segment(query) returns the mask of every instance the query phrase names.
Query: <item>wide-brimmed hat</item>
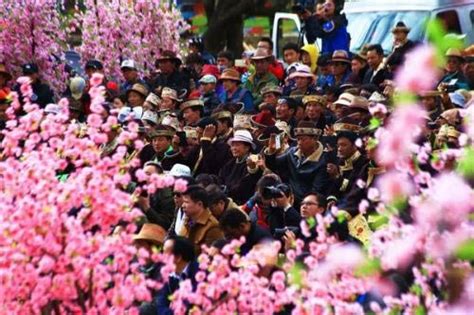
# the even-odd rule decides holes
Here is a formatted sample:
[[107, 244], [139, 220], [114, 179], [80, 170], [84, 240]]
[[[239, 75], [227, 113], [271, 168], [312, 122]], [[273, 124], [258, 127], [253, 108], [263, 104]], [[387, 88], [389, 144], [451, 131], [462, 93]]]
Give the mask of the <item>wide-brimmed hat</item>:
[[176, 115], [172, 113], [168, 113], [168, 114], [164, 116], [161, 120], [161, 124], [164, 126], [166, 126], [176, 131], [179, 129], [179, 121]]
[[340, 62], [345, 63], [350, 65], [351, 64], [351, 60], [347, 51], [343, 50], [335, 50], [333, 53], [330, 63]]
[[342, 93], [339, 97], [334, 103], [334, 104], [339, 105], [346, 106], [350, 106], [355, 96], [353, 94], [347, 93]]
[[158, 125], [158, 117], [157, 113], [153, 111], [148, 110], [144, 112], [141, 118], [142, 121], [145, 121], [150, 122], [155, 125]]
[[133, 240], [136, 241], [145, 241], [150, 242], [157, 245], [162, 245], [164, 242], [167, 232], [164, 228], [159, 225], [151, 223], [145, 223], [142, 227], [139, 233], [133, 236]]
[[362, 127], [358, 125], [356, 121], [353, 119], [346, 117], [344, 117], [335, 122], [336, 123], [332, 126], [337, 135], [337, 133], [345, 132], [358, 133], [362, 131]]
[[304, 106], [305, 106], [309, 103], [317, 103], [323, 106], [324, 108], [327, 104], [327, 99], [325, 96], [319, 95], [307, 95], [302, 98], [303, 107]]
[[458, 58], [462, 60], [464, 60], [464, 56], [462, 54], [461, 50], [457, 48], [449, 48], [446, 52], [445, 57], [454, 57]]
[[254, 142], [253, 143], [253, 138], [251, 134], [248, 130], [243, 129], [239, 129], [234, 132], [234, 136], [230, 139], [228, 141], [229, 145], [230, 144], [233, 142], [242, 142], [250, 144], [253, 149], [255, 150], [256, 146]]
[[161, 137], [159, 136], [168, 137], [172, 138], [175, 134], [177, 132], [170, 127], [166, 125], [160, 124], [162, 125], [158, 125], [154, 130], [150, 131], [149, 136], [150, 138]]
[[266, 85], [265, 85], [262, 89], [260, 93], [263, 97], [263, 95], [269, 93], [273, 93], [278, 95], [282, 95], [282, 89], [276, 85], [271, 83]]
[[161, 98], [163, 98], [167, 97], [174, 100], [178, 102], [180, 102], [183, 100], [179, 98], [178, 97], [177, 91], [173, 89], [168, 87], [164, 87], [161, 92]]
[[211, 117], [216, 120], [225, 119], [229, 119], [231, 122], [233, 119], [233, 115], [230, 111], [226, 110], [220, 110], [212, 113]]
[[224, 70], [219, 79], [220, 81], [225, 80], [229, 80], [241, 82], [240, 74], [236, 69], [230, 68]]
[[257, 139], [260, 143], [261, 142], [269, 140], [271, 135], [274, 134], [280, 134], [284, 132], [284, 131], [280, 129], [275, 126], [267, 126], [259, 136]]
[[286, 122], [281, 120], [277, 120], [279, 121], [276, 121], [275, 126], [276, 127], [284, 133], [289, 139], [294, 140], [294, 139], [291, 134], [291, 129], [290, 125]]
[[10, 81], [12, 79], [12, 75], [7, 71], [5, 66], [4, 64], [0, 64], [0, 73], [4, 75], [5, 76], [7, 81]]
[[352, 100], [352, 101], [349, 106], [350, 108], [361, 109], [368, 111], [369, 106], [369, 102], [368, 99], [362, 96], [354, 96], [354, 97]]
[[299, 77], [309, 78], [313, 80], [313, 82], [316, 78], [316, 76], [311, 72], [311, 68], [310, 67], [306, 65], [300, 64], [300, 65], [296, 67], [296, 71], [290, 74], [288, 78], [293, 79]]
[[203, 108], [204, 106], [204, 104], [202, 100], [198, 99], [192, 99], [182, 103], [180, 107], [180, 110], [183, 111], [188, 108], [199, 107], [199, 108]]
[[233, 124], [233, 128], [236, 129], [247, 129], [252, 130], [251, 115], [247, 114], [236, 114], [234, 115]]
[[400, 22], [397, 22], [394, 28], [392, 28], [391, 32], [394, 33], [399, 32], [403, 32], [408, 34], [410, 32], [410, 28], [406, 26], [404, 22], [402, 21], [398, 21]]
[[76, 77], [72, 78], [70, 83], [69, 86], [71, 93], [72, 98], [78, 100], [83, 96], [84, 91], [86, 87], [86, 81], [81, 77]]
[[146, 99], [146, 96], [147, 98], [149, 92], [147, 88], [147, 87], [140, 83], [134, 83], [131, 88], [128, 89], [126, 93], [126, 94], [128, 98], [129, 93], [133, 91], [141, 95]]
[[267, 111], [263, 111], [253, 116], [252, 115], [250, 120], [253, 126], [257, 128], [265, 128], [269, 126], [273, 126], [274, 125], [276, 121], [274, 117], [271, 112]]
[[319, 136], [322, 134], [322, 130], [318, 128], [317, 128], [316, 124], [310, 121], [300, 121], [294, 131], [295, 136]]
[[273, 55], [269, 54], [268, 50], [264, 48], [257, 48], [254, 53], [252, 57], [251, 56], [251, 60], [263, 60], [271, 58], [272, 56]]
[[178, 67], [182, 64], [182, 60], [178, 57], [177, 58], [177, 54], [172, 51], [167, 50], [162, 52], [160, 57], [156, 59], [156, 62], [159, 63], [160, 61], [164, 61], [169, 60], [174, 62]]
[[149, 93], [145, 100], [147, 102], [151, 104], [155, 107], [157, 108], [161, 101], [160, 97], [154, 93], [150, 92], [152, 93]]

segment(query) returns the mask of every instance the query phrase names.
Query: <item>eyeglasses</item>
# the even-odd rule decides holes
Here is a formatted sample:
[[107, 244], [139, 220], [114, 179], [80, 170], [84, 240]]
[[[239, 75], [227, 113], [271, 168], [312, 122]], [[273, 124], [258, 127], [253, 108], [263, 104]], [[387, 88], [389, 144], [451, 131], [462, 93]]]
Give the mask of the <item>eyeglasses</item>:
[[310, 206], [312, 205], [314, 206], [318, 206], [318, 203], [309, 201], [305, 201], [307, 202], [301, 202], [300, 206], [301, 205], [302, 206], [306, 205]]

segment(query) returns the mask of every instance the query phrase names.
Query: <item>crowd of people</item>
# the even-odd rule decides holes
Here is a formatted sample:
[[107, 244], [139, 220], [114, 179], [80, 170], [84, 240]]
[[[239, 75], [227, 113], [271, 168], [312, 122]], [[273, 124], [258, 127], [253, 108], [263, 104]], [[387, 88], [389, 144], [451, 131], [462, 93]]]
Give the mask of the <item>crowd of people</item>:
[[[192, 279], [197, 269], [195, 260], [203, 245], [220, 249], [230, 240], [246, 237], [239, 254], [245, 255], [254, 248], [275, 240], [281, 241], [283, 250], [291, 249], [298, 237], [308, 244], [318, 236], [314, 230], [307, 237], [301, 232], [300, 223], [318, 215], [331, 215], [333, 207], [337, 207], [347, 220], [335, 222], [329, 232], [341, 241], [364, 245], [372, 231], [371, 208], [362, 215], [359, 206], [378, 177], [386, 171], [378, 165], [375, 155], [376, 143], [372, 141], [376, 125], [383, 125], [390, 117], [396, 87], [393, 78], [405, 57], [417, 44], [408, 39], [410, 28], [400, 20], [393, 28], [393, 50], [387, 57], [379, 43], [368, 43], [361, 51], [350, 52], [346, 20], [335, 0], [316, 3], [314, 13], [304, 7], [296, 8], [305, 25], [305, 35], [310, 42], [322, 37], [322, 50], [313, 44], [288, 43], [282, 49], [283, 63], [273, 56], [273, 43], [268, 37], [261, 38], [255, 51], [237, 66], [232, 52], [225, 50], [213, 56], [205, 52], [202, 43], [194, 41], [184, 62], [175, 52], [165, 51], [156, 61], [156, 72], [144, 78], [134, 60], [123, 60], [121, 67], [123, 78], [109, 78], [100, 60], [87, 60], [84, 69], [89, 79], [96, 73], [104, 75], [102, 83], [106, 92], [105, 108], [110, 115], [116, 114], [124, 129], [131, 120], [138, 124], [140, 137], [147, 144], [139, 151], [133, 152], [145, 174], [166, 174], [188, 181], [186, 192], [175, 192], [170, 188], [161, 190], [152, 195], [140, 194], [136, 205], [143, 211], [143, 220], [135, 237], [137, 246], [148, 248], [158, 245], [174, 257], [177, 270], [166, 286], [156, 293], [153, 303], [145, 305], [141, 311], [162, 314], [171, 313], [169, 296], [183, 279]], [[429, 142], [435, 150], [458, 147], [462, 121], [460, 112], [471, 100], [474, 87], [474, 56], [453, 47], [446, 52], [447, 61], [442, 78], [432, 89], [419, 93], [418, 98], [428, 113], [422, 141]], [[72, 76], [64, 95], [68, 100], [72, 120], [85, 125], [90, 109], [89, 83], [81, 76]], [[32, 102], [39, 104], [48, 113], [55, 113], [53, 89], [43, 82], [37, 64], [23, 65], [23, 74], [31, 79], [33, 93]], [[5, 127], [10, 88], [21, 93], [4, 65], [0, 65], [1, 128]], [[120, 129], [109, 131], [107, 144], [102, 147], [102, 156], [111, 156], [116, 148]], [[155, 271], [152, 265], [148, 271], [153, 278]], [[137, 187], [143, 184], [135, 179]]]

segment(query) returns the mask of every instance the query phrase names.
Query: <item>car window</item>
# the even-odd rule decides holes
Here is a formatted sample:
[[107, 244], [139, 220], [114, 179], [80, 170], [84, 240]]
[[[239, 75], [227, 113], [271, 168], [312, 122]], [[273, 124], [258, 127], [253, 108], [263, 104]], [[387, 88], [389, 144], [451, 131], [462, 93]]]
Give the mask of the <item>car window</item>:
[[437, 14], [437, 16], [443, 23], [448, 33], [453, 33], [462, 34], [458, 15], [456, 11], [454, 10], [448, 10], [450, 11], [445, 11]]
[[351, 51], [355, 52], [359, 51], [364, 44], [381, 44], [385, 52], [388, 53], [392, 50], [392, 38], [391, 30], [397, 22], [402, 21], [411, 29], [409, 36], [410, 40], [419, 41], [423, 40], [424, 34], [424, 24], [430, 13], [426, 11], [380, 11], [378, 12], [350, 13], [347, 16], [349, 23], [348, 30], [351, 36]]

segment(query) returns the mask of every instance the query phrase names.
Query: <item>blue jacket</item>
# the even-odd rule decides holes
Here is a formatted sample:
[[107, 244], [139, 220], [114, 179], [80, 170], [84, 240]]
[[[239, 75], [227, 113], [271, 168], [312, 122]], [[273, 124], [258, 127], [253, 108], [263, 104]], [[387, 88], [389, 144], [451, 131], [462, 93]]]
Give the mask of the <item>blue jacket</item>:
[[245, 113], [253, 113], [255, 109], [252, 95], [250, 91], [242, 87], [238, 87], [238, 89], [229, 97], [228, 93], [224, 91], [220, 96], [219, 95], [220, 99], [223, 103], [235, 103], [242, 102], [244, 105], [244, 109]]
[[345, 26], [341, 26], [332, 32], [327, 35], [326, 37], [322, 38], [322, 47], [321, 52], [322, 54], [326, 53], [331, 54], [336, 50], [341, 50], [350, 51], [349, 49], [350, 41], [350, 37]]

